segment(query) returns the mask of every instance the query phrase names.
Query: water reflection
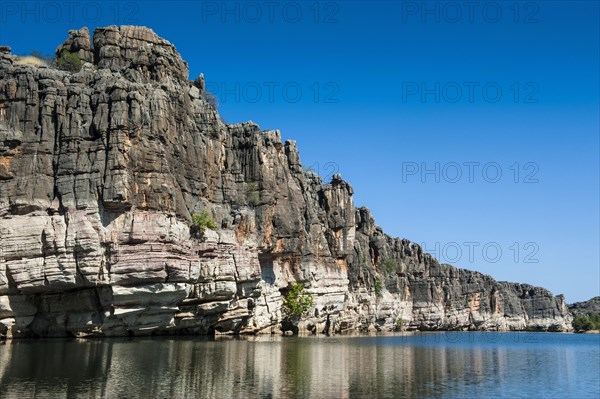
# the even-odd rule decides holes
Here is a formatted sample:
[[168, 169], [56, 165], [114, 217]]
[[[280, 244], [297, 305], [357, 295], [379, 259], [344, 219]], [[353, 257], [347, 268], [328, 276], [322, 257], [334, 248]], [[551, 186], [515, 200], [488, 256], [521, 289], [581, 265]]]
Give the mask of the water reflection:
[[477, 333], [473, 336], [431, 335], [329, 338], [299, 337], [262, 337], [240, 340], [224, 339], [166, 338], [126, 340], [116, 339], [77, 341], [51, 340], [8, 342], [0, 347], [0, 398], [25, 397], [202, 397], [213, 398], [236, 397], [305, 397], [336, 398], [365, 397], [443, 398], [484, 397], [599, 397], [600, 336], [561, 334], [538, 334], [534, 342], [525, 342], [524, 336], [505, 335], [499, 340]]

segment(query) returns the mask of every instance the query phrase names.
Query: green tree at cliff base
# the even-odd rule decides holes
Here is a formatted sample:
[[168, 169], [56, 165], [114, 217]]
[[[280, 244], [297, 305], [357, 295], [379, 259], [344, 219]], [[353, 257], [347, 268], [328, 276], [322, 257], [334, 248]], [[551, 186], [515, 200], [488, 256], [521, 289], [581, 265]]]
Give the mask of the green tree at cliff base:
[[576, 315], [573, 320], [572, 325], [575, 331], [579, 332], [580, 331], [600, 330], [600, 314], [589, 314], [587, 315]]
[[307, 315], [314, 303], [313, 295], [305, 290], [304, 286], [301, 284], [293, 284], [283, 299], [283, 308], [284, 318], [282, 322], [283, 331], [291, 331], [295, 334], [299, 333], [297, 326], [298, 322], [302, 317]]

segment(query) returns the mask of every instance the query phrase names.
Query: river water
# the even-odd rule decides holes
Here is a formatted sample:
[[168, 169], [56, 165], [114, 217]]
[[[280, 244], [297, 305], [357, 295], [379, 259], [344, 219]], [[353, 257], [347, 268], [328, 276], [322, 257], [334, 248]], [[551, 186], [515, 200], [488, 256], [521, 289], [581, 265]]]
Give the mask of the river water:
[[600, 335], [587, 335], [548, 333], [462, 333], [422, 333], [402, 335], [331, 337], [257, 337], [238, 339], [214, 339], [190, 337], [171, 337], [89, 340], [15, 340], [0, 344], [0, 398], [48, 397], [165, 398], [297, 398], [311, 397], [320, 398], [382, 397], [402, 398], [600, 398]]

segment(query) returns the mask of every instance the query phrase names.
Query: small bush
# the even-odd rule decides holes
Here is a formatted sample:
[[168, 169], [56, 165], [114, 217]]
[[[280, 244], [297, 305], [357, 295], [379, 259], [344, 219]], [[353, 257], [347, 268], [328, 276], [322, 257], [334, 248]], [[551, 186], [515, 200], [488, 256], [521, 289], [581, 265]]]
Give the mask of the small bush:
[[190, 228], [190, 232], [192, 236], [198, 238], [202, 236], [207, 228], [214, 229], [216, 228], [216, 223], [214, 220], [206, 210], [203, 210], [200, 214], [196, 214], [192, 215], [192, 225]]
[[383, 290], [383, 285], [380, 279], [376, 279], [375, 282], [374, 288], [376, 297], [379, 298], [382, 296]]
[[258, 189], [256, 183], [248, 183], [247, 190], [247, 200], [250, 205], [254, 207], [256, 207], [261, 204], [260, 203], [260, 194]]
[[66, 50], [62, 50], [61, 54], [56, 60], [54, 66], [59, 69], [71, 72], [76, 72], [80, 71], [83, 65], [83, 62], [77, 55]]
[[405, 324], [406, 326], [406, 321], [401, 318], [399, 318], [396, 320], [395, 331], [403, 331]]
[[283, 300], [283, 309], [286, 320], [297, 320], [306, 315], [313, 305], [313, 295], [305, 291], [303, 284], [293, 284], [291, 288], [285, 296]]
[[212, 106], [216, 109], [218, 106], [218, 100], [216, 96], [209, 91], [205, 89], [202, 92], [201, 96], [208, 104]]
[[390, 258], [383, 260], [381, 267], [381, 270], [386, 274], [390, 274], [394, 273], [398, 271], [398, 266], [397, 262]]

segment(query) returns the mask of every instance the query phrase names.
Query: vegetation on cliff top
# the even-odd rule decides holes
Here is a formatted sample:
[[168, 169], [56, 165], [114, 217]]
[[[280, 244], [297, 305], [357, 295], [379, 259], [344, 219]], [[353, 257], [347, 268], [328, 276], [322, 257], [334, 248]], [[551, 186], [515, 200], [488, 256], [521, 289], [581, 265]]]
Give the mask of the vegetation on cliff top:
[[56, 60], [54, 64], [58, 69], [67, 71], [72, 72], [78, 72], [83, 67], [83, 62], [77, 55], [66, 50], [62, 50], [61, 54]]

